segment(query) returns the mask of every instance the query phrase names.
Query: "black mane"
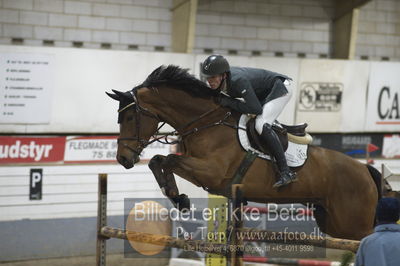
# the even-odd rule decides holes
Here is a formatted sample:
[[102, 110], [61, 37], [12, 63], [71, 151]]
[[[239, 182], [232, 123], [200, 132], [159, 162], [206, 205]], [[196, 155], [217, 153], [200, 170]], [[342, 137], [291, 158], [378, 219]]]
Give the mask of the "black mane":
[[188, 73], [188, 69], [184, 69], [174, 65], [167, 65], [169, 66], [162, 65], [153, 71], [147, 78], [139, 87], [157, 87], [161, 85], [169, 86], [178, 88], [187, 92], [196, 97], [208, 98], [211, 96], [216, 95], [214, 91], [208, 87], [206, 83], [198, 79], [194, 76]]

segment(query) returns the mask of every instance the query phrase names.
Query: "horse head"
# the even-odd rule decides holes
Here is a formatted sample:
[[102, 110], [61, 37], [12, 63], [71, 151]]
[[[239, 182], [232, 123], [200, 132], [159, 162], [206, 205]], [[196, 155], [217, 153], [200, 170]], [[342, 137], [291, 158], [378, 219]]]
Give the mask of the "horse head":
[[127, 92], [114, 91], [106, 94], [113, 99], [119, 101], [119, 111], [118, 122], [120, 125], [120, 135], [118, 139], [118, 144], [117, 159], [120, 164], [127, 168], [133, 167], [135, 163], [139, 161], [139, 156], [141, 152], [151, 141], [149, 141], [152, 136], [158, 132], [157, 127], [159, 122], [165, 123], [171, 126], [180, 134], [184, 134], [193, 130], [193, 123], [197, 121], [197, 127], [201, 122], [205, 123], [213, 123], [222, 115], [216, 116], [212, 122], [207, 122], [207, 119], [213, 119], [211, 114], [216, 115], [214, 111], [218, 106], [212, 101], [212, 97], [216, 94], [205, 83], [188, 73], [187, 69], [183, 69], [177, 66], [170, 65], [168, 66], [161, 66], [153, 71], [142, 84]]
[[140, 105], [137, 95], [137, 88], [134, 88], [132, 91], [124, 92], [113, 90], [113, 93], [105, 93], [110, 97], [115, 100], [119, 101], [118, 118], [118, 122], [120, 125], [120, 135], [118, 139], [117, 161], [127, 169], [132, 168], [140, 160], [139, 156], [142, 151], [148, 144], [150, 139], [157, 130], [159, 119], [157, 115]]

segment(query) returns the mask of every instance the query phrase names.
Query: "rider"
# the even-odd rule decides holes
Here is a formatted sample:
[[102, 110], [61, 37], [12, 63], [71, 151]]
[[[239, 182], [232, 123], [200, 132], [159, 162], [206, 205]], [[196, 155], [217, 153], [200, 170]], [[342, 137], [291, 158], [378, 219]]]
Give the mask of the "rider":
[[[216, 102], [225, 107], [229, 107], [241, 113], [257, 115], [255, 125], [256, 130], [268, 144], [268, 148], [276, 162], [280, 173], [279, 180], [275, 183], [273, 187], [279, 187], [290, 183], [296, 181], [296, 173], [291, 171], [287, 164], [283, 148], [276, 133], [272, 129], [272, 125], [290, 99], [292, 92], [290, 85], [291, 79], [284, 75], [262, 69], [238, 67], [230, 67], [228, 62], [222, 55], [210, 55], [203, 63], [201, 69], [202, 75], [206, 77], [210, 87], [214, 90], [220, 92], [216, 98]], [[234, 98], [243, 98], [243, 101]]]

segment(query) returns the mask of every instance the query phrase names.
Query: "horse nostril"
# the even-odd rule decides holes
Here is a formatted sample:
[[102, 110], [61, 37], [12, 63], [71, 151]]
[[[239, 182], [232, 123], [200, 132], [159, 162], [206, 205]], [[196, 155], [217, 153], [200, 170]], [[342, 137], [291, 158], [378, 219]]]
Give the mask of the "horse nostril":
[[128, 169], [132, 168], [134, 165], [133, 161], [130, 160], [124, 156], [117, 156], [117, 161], [123, 166]]
[[127, 159], [123, 156], [117, 156], [117, 160], [120, 164], [124, 165], [127, 161]]

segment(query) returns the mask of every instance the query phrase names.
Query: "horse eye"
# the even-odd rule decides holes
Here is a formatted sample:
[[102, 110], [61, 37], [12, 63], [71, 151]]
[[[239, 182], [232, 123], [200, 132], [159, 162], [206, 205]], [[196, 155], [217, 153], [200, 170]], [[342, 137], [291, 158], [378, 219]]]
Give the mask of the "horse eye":
[[127, 119], [125, 120], [129, 121], [133, 120], [133, 116], [127, 116]]

